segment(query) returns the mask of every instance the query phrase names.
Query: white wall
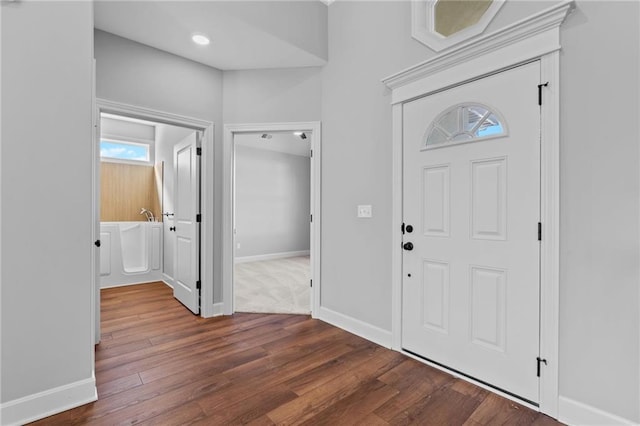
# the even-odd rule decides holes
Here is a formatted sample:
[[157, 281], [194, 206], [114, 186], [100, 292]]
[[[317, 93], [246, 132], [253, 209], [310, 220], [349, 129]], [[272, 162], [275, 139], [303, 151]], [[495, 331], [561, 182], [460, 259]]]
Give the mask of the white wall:
[[[640, 422], [639, 322], [639, 236], [638, 61], [638, 3], [578, 1], [578, 7], [561, 31], [563, 44], [562, 63], [561, 208], [560, 395], [633, 422]], [[410, 2], [334, 2], [329, 8], [329, 61], [323, 72], [322, 109], [323, 135], [323, 163], [322, 306], [387, 331], [391, 329], [390, 221], [391, 203], [391, 102], [379, 79], [433, 56], [433, 52], [410, 38]], [[551, 5], [547, 2], [517, 2], [507, 2], [490, 26], [489, 32]], [[356, 204], [373, 204], [373, 220], [356, 220]]]
[[94, 251], [92, 236], [92, 191], [91, 180], [92, 158], [92, 83], [93, 29], [92, 4], [87, 2], [18, 2], [1, 4], [2, 105], [1, 128], [2, 230], [2, 300], [1, 309], [2, 361], [0, 379], [3, 424], [45, 415], [47, 411], [86, 402], [95, 396], [92, 331], [91, 262]]
[[97, 96], [105, 99], [211, 121], [215, 124], [214, 152], [209, 152], [209, 157], [204, 160], [214, 165], [206, 170], [208, 175], [203, 177], [203, 186], [209, 193], [210, 204], [206, 208], [213, 213], [213, 235], [204, 236], [207, 253], [213, 254], [202, 262], [212, 262], [214, 267], [207, 270], [213, 275], [205, 277], [205, 282], [214, 282], [214, 302], [221, 302], [222, 293], [220, 260], [221, 238], [214, 237], [221, 235], [221, 213], [220, 200], [213, 195], [221, 193], [222, 123], [222, 72], [213, 68], [104, 32], [95, 31], [95, 52], [97, 71]]
[[247, 147], [238, 145], [235, 152], [236, 179], [235, 183], [236, 233], [235, 240], [237, 245], [235, 253], [236, 258], [251, 256], [300, 251], [308, 251], [310, 247], [310, 158], [301, 156]]
[[[162, 208], [162, 213], [168, 212], [175, 213], [174, 202], [174, 154], [173, 149], [175, 144], [183, 139], [190, 134], [195, 132], [194, 130], [175, 126], [161, 124], [157, 126], [156, 137], [156, 162], [164, 162], [163, 175]], [[175, 239], [175, 233], [170, 233], [169, 228], [174, 225], [173, 217], [163, 216], [163, 272], [171, 285], [173, 285], [174, 267]]]
[[561, 32], [563, 49], [561, 68], [561, 228], [560, 395], [640, 423], [640, 375], [639, 220], [640, 140], [639, 119], [639, 57], [640, 43], [638, 2], [603, 2], [579, 1], [577, 10], [570, 15]]
[[[391, 109], [389, 94], [381, 82], [382, 78], [432, 56], [431, 51], [412, 39], [410, 33], [410, 2], [338, 2], [329, 6], [329, 61], [323, 71], [322, 114], [323, 171], [322, 184], [322, 272], [321, 300], [323, 307], [390, 332], [391, 324]], [[355, 214], [358, 204], [372, 204], [374, 216], [370, 219], [358, 219]]]
[[224, 102], [223, 115], [225, 124], [250, 123], [288, 122], [320, 121], [321, 77], [321, 68], [315, 67], [308, 68], [229, 71], [224, 71]]

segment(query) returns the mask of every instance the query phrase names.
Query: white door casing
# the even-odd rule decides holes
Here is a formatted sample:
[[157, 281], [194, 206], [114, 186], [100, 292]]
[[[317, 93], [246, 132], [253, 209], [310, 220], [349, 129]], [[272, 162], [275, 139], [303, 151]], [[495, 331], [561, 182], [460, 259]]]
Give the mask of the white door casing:
[[[494, 32], [483, 35], [383, 79], [383, 83], [391, 90], [390, 101], [392, 105], [393, 139], [391, 163], [392, 171], [392, 216], [390, 226], [392, 230], [392, 336], [391, 347], [402, 351], [402, 236], [400, 229], [403, 221], [402, 196], [403, 104], [419, 97], [446, 89], [533, 60], [541, 60], [541, 81], [548, 83], [541, 92], [543, 102], [541, 108], [541, 203], [542, 240], [540, 244], [541, 311], [540, 322], [540, 356], [547, 362], [541, 367], [539, 410], [553, 417], [558, 418], [558, 385], [559, 365], [558, 358], [559, 320], [559, 152], [560, 136], [559, 127], [560, 81], [559, 74], [561, 45], [559, 28], [575, 6], [574, 0], [563, 0], [538, 13], [534, 14]], [[513, 396], [493, 390], [509, 399]], [[485, 386], [480, 382], [470, 380], [480, 386]]]
[[174, 146], [174, 204], [174, 218], [173, 225], [176, 236], [174, 274], [174, 297], [194, 313], [199, 315], [200, 309], [200, 297], [198, 285], [199, 277], [199, 225], [195, 217], [199, 214], [199, 164], [197, 152], [197, 133], [193, 133]]
[[[404, 235], [404, 241], [413, 244], [414, 249], [403, 251], [403, 299], [402, 346], [406, 350], [537, 404], [539, 399], [536, 360], [539, 354], [539, 242], [537, 236], [540, 208], [540, 111], [535, 90], [540, 78], [540, 62], [534, 62], [404, 104], [403, 118], [404, 174], [403, 210], [405, 225], [412, 225], [413, 231]], [[463, 105], [485, 105], [501, 123], [506, 135], [487, 136], [459, 144], [449, 142], [431, 149], [424, 144], [430, 124], [449, 109], [442, 123], [450, 129], [479, 126]]]
[[[215, 127], [212, 122], [200, 119], [108, 100], [96, 97], [97, 116], [101, 113], [107, 113], [126, 116], [193, 129], [202, 133], [201, 141], [202, 159], [200, 168], [201, 176], [201, 185], [205, 188], [213, 188], [213, 160]], [[201, 216], [200, 231], [202, 237], [200, 255], [204, 260], [212, 257], [214, 241], [213, 191], [202, 191], [201, 196]], [[210, 317], [221, 314], [221, 310], [217, 310], [213, 295], [214, 291], [213, 284], [213, 262], [202, 262], [200, 266], [201, 290], [201, 316]], [[96, 311], [99, 311], [99, 288], [96, 288], [93, 295], [96, 302]], [[93, 179], [99, 179], [99, 173], [95, 167], [93, 173]], [[94, 317], [98, 328], [99, 324], [99, 312], [95, 312]], [[99, 204], [99, 197], [94, 189], [94, 202]], [[96, 145], [95, 157], [99, 157], [99, 150]], [[95, 229], [99, 229], [98, 222]]]
[[321, 127], [320, 122], [294, 122], [286, 123], [227, 124], [224, 129], [223, 161], [222, 226], [223, 230], [222, 253], [222, 272], [223, 312], [226, 316], [234, 313], [233, 301], [235, 226], [234, 216], [235, 208], [234, 192], [235, 177], [234, 135], [244, 133], [299, 131], [310, 133], [312, 155], [310, 165], [310, 177], [311, 195], [310, 199], [312, 220], [310, 224], [311, 233], [310, 238], [310, 268], [312, 284], [311, 299], [311, 316], [316, 319], [320, 311], [320, 299], [321, 277], [320, 271], [321, 259], [321, 170]]

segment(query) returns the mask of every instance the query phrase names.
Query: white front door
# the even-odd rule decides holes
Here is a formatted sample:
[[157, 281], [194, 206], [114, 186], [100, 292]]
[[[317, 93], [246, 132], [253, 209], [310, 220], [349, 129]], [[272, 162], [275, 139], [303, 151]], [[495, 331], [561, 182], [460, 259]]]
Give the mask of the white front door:
[[540, 115], [537, 92], [540, 76], [540, 62], [535, 62], [406, 103], [403, 108], [403, 218], [405, 225], [403, 240], [402, 346], [405, 350], [534, 403], [540, 399], [536, 363], [539, 352], [539, 256], [538, 225], [540, 214]]
[[174, 297], [194, 313], [198, 314], [200, 310], [199, 277], [199, 224], [197, 220], [199, 213], [199, 164], [197, 152], [197, 131], [174, 146], [174, 215], [173, 228], [169, 229], [176, 233], [175, 240]]

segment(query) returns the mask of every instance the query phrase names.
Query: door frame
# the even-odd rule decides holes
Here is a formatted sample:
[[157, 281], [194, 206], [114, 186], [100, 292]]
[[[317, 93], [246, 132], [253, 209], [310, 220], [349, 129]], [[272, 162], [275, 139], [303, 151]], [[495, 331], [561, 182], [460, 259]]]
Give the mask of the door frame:
[[[213, 223], [213, 191], [206, 190], [213, 188], [214, 156], [214, 137], [215, 126], [212, 122], [195, 118], [99, 98], [95, 99], [95, 139], [93, 143], [93, 157], [92, 180], [94, 184], [92, 190], [92, 200], [95, 212], [93, 219], [95, 226], [99, 229], [100, 218], [99, 201], [96, 185], [100, 182], [100, 119], [101, 113], [108, 113], [166, 124], [189, 128], [198, 131], [202, 132], [201, 176], [200, 180], [201, 192], [201, 209], [202, 221], [200, 225], [201, 241], [200, 259], [201, 277], [201, 317], [209, 317], [214, 315], [213, 298], [213, 277], [212, 262], [202, 261], [213, 257], [214, 228]], [[93, 310], [94, 342], [98, 343], [100, 339], [100, 280], [94, 275], [96, 281], [92, 287], [92, 299], [95, 303]], [[94, 239], [99, 239], [99, 233]]]
[[223, 231], [222, 252], [222, 275], [223, 315], [230, 315], [234, 314], [233, 282], [234, 284], [235, 238], [234, 232], [235, 224], [235, 145], [234, 138], [235, 134], [252, 133], [290, 132], [299, 131], [311, 133], [310, 142], [312, 153], [310, 160], [310, 193], [312, 222], [310, 228], [310, 268], [312, 284], [311, 299], [311, 316], [316, 319], [319, 311], [321, 279], [320, 275], [321, 253], [321, 122], [314, 122], [265, 123], [247, 124], [229, 124], [224, 126], [223, 163], [222, 226]]
[[[543, 367], [539, 383], [539, 407], [530, 406], [557, 419], [559, 396], [558, 384], [559, 366], [559, 216], [560, 70], [560, 26], [574, 6], [573, 0], [566, 0], [549, 8], [497, 31], [465, 43], [405, 70], [384, 79], [383, 83], [391, 90], [392, 120], [392, 257], [392, 348], [411, 356], [402, 350], [402, 237], [401, 228], [403, 220], [402, 204], [403, 182], [403, 104], [417, 99], [533, 61], [540, 61], [541, 72], [540, 83], [549, 82], [542, 89], [543, 104], [541, 108], [540, 205], [540, 217], [543, 225], [540, 253], [540, 357], [548, 361]], [[518, 402], [522, 401], [481, 383], [445, 370], [450, 373]], [[441, 369], [438, 365], [420, 359], [421, 361]], [[534, 366], [532, 359], [532, 375]]]

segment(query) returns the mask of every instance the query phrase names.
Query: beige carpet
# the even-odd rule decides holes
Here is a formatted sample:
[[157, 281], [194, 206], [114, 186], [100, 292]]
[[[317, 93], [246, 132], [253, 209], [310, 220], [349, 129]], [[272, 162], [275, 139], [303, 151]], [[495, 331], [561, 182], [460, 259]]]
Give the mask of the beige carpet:
[[235, 264], [234, 288], [235, 312], [284, 313], [310, 314], [310, 269], [308, 256], [302, 256], [264, 261], [240, 263]]

